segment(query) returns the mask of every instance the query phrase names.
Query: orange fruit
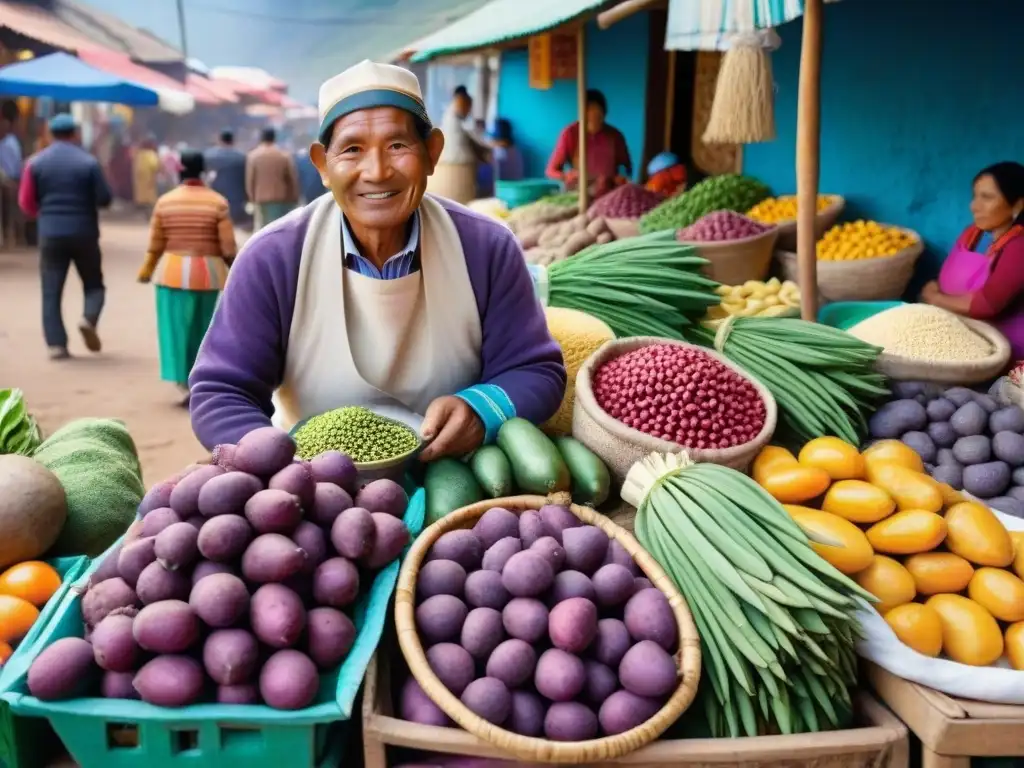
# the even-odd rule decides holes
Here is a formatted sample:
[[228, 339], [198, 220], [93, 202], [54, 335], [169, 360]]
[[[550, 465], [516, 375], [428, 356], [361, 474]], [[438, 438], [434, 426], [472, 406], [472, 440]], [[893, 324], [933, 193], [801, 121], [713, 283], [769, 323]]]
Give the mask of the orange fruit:
[[28, 561], [13, 566], [0, 574], [0, 595], [7, 595], [22, 598], [38, 608], [43, 607], [61, 586], [61, 577], [50, 565], [39, 561]]
[[29, 602], [19, 597], [7, 595], [0, 595], [0, 642], [13, 644], [25, 636], [39, 616], [39, 610]]
[[13, 650], [11, 646], [6, 643], [0, 642], [0, 667], [12, 656]]

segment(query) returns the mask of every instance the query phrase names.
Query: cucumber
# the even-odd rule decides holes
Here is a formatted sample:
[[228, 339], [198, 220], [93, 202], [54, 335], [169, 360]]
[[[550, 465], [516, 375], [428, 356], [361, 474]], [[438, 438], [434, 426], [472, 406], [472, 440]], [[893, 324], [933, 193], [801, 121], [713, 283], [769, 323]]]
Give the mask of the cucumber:
[[488, 445], [480, 448], [472, 456], [469, 463], [475, 477], [486, 495], [490, 498], [498, 498], [512, 495], [514, 491], [514, 483], [511, 463], [498, 445]]
[[517, 487], [524, 492], [545, 495], [556, 492], [568, 492], [571, 485], [571, 478], [566, 464], [554, 443], [539, 429], [527, 420], [518, 417], [506, 421], [498, 431], [497, 443], [509, 460]]
[[606, 465], [596, 454], [576, 439], [562, 436], [554, 438], [554, 442], [569, 470], [572, 480], [572, 496], [574, 501], [595, 507], [600, 505], [608, 498], [611, 482], [610, 474]]
[[426, 497], [426, 525], [430, 525], [457, 509], [483, 500], [485, 496], [471, 469], [463, 462], [450, 458], [442, 458], [428, 464], [425, 471], [424, 486]]

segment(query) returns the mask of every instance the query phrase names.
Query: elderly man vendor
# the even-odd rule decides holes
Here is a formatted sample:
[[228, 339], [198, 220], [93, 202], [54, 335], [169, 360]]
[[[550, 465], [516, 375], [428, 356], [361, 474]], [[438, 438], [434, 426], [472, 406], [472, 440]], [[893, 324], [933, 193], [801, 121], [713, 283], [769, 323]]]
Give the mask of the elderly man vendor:
[[[331, 192], [267, 227], [248, 242], [237, 259], [190, 378], [192, 424], [199, 441], [208, 449], [275, 421], [287, 427], [304, 418], [347, 405], [400, 407], [424, 416], [421, 433], [434, 439], [422, 455], [423, 460], [467, 453], [493, 437], [503, 422], [516, 415], [538, 423], [556, 412], [567, 380], [560, 350], [549, 334], [519, 245], [506, 227], [445, 199], [423, 194], [444, 145], [444, 136], [430, 124], [416, 77], [403, 68], [364, 61], [326, 82], [319, 92], [320, 135], [309, 151], [325, 185]], [[281, 411], [274, 415], [273, 394]]]

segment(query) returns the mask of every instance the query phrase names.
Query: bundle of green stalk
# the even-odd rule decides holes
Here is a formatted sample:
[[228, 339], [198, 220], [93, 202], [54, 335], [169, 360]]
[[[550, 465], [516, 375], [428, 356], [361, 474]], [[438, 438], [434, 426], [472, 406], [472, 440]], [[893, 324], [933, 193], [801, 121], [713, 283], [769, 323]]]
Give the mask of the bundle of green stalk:
[[797, 448], [815, 437], [833, 435], [858, 446], [867, 433], [867, 420], [878, 402], [889, 394], [884, 376], [874, 372], [874, 364], [881, 350], [835, 328], [794, 318], [759, 317], [735, 318], [719, 321], [716, 327], [693, 327], [683, 330], [687, 340], [717, 350], [762, 382], [776, 399], [779, 411], [779, 427], [776, 432], [776, 441]]
[[712, 736], [720, 737], [790, 734], [848, 727], [852, 711], [849, 690], [856, 682], [855, 641], [860, 629], [854, 618], [858, 605], [853, 596], [876, 600], [814, 552], [807, 534], [789, 517], [784, 508], [750, 478], [737, 471], [717, 465], [691, 462], [686, 455], [652, 454], [631, 467], [622, 490], [622, 498], [638, 508], [634, 530], [639, 541], [668, 573], [688, 603], [701, 639], [703, 673], [699, 695]]
[[553, 264], [547, 268], [549, 306], [578, 310], [603, 320], [618, 337], [635, 336], [657, 336], [683, 340], [682, 329], [696, 326], [709, 307], [717, 305], [721, 299], [715, 293], [718, 283], [704, 276], [700, 271], [707, 263], [693, 248], [676, 242], [673, 230], [588, 247], [573, 257]]

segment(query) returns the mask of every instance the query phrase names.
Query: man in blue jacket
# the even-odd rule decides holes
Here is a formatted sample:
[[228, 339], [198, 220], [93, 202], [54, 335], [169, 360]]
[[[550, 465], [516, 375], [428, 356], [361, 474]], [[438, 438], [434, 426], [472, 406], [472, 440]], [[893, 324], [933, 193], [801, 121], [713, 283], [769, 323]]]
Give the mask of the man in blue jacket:
[[22, 174], [18, 203], [26, 215], [37, 218], [41, 257], [40, 262], [43, 314], [43, 328], [51, 359], [58, 360], [69, 358], [68, 341], [61, 310], [63, 289], [70, 266], [74, 264], [84, 288], [84, 312], [77, 326], [88, 350], [98, 352], [102, 349], [97, 327], [105, 297], [99, 241], [99, 209], [109, 206], [113, 197], [97, 160], [77, 144], [77, 128], [70, 114], [61, 113], [48, 122], [53, 143], [31, 159]]
[[245, 185], [246, 155], [235, 147], [234, 133], [230, 130], [225, 130], [220, 134], [218, 146], [209, 149], [205, 154], [205, 166], [210, 175], [209, 186], [228, 200], [231, 219], [235, 226], [249, 226], [251, 217], [246, 211], [247, 199]]

